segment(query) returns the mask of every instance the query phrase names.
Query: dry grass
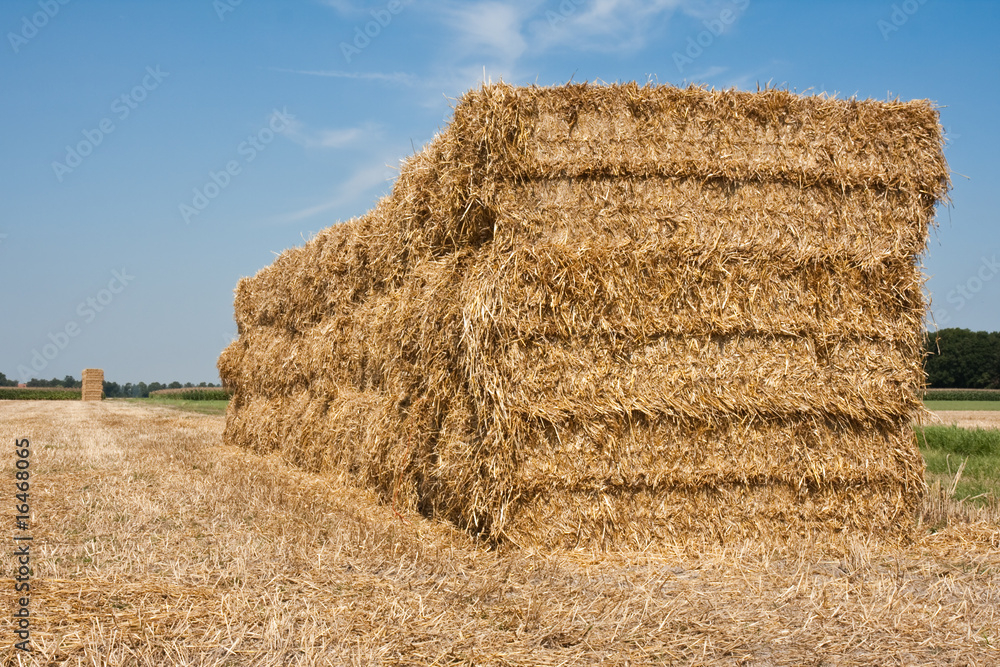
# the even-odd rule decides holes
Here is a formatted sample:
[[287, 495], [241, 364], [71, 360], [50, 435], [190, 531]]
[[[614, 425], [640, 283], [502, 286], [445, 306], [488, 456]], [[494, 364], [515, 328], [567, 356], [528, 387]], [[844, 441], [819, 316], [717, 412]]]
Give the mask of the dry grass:
[[[32, 438], [35, 559], [32, 636], [38, 665], [458, 665], [696, 664], [701, 665], [1000, 665], [1000, 530], [996, 513], [970, 524], [952, 502], [950, 525], [905, 545], [848, 537], [834, 544], [764, 547], [751, 543], [725, 548], [695, 543], [648, 552], [597, 554], [584, 551], [488, 550], [449, 525], [406, 512], [401, 519], [369, 493], [345, 488], [269, 457], [220, 444], [223, 419], [119, 402], [62, 404], [21, 402], [0, 405], [0, 430], [6, 443], [18, 435]], [[30, 664], [9, 647], [11, 617], [5, 613], [0, 626], [5, 645], [0, 664]], [[12, 581], [1, 581], [4, 609], [12, 609]], [[3, 479], [12, 480], [10, 453], [4, 460]]]

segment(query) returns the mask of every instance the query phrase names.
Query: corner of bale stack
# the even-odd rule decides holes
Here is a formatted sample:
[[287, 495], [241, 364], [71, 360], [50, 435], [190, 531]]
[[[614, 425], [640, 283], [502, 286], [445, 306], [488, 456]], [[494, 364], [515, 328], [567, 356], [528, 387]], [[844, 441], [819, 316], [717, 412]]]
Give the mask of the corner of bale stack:
[[923, 466], [909, 422], [921, 406], [922, 279], [917, 260], [948, 184], [937, 114], [930, 102], [840, 101], [773, 90], [755, 93], [639, 85], [526, 87], [495, 84], [464, 95], [448, 128], [405, 164], [392, 193], [367, 214], [323, 231], [303, 247], [289, 250], [236, 290], [236, 316], [241, 336], [219, 358], [220, 374], [235, 393], [227, 415], [226, 441], [261, 451], [276, 450], [300, 465], [375, 489], [388, 502], [450, 520], [488, 538], [522, 544], [625, 546], [694, 535], [759, 537], [850, 530], [888, 532], [907, 527], [923, 490]]

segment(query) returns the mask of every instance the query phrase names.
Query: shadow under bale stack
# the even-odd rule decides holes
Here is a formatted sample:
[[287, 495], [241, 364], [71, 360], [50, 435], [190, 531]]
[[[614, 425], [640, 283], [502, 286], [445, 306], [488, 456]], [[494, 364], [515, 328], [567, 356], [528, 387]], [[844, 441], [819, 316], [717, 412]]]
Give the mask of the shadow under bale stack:
[[918, 258], [948, 184], [937, 112], [930, 103], [841, 100], [770, 90], [756, 93], [629, 85], [518, 88], [496, 83], [464, 95], [448, 128], [403, 166], [393, 192], [363, 217], [330, 227], [238, 285], [235, 306], [240, 336], [218, 360], [222, 378], [234, 392], [227, 418], [226, 441], [259, 451], [280, 450], [291, 462], [375, 489], [387, 501], [454, 522], [489, 539], [520, 544], [627, 546], [690, 536], [775, 538], [784, 535], [854, 530], [882, 532], [906, 529], [921, 495], [923, 466], [909, 422], [921, 408], [924, 300]]

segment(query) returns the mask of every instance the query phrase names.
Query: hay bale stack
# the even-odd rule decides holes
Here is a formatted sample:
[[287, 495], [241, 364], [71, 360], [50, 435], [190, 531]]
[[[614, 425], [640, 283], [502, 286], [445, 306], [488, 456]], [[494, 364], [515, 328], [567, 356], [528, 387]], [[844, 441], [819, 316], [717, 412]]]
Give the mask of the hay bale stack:
[[909, 423], [921, 407], [922, 278], [917, 261], [948, 180], [937, 113], [929, 102], [840, 101], [773, 90], [756, 93], [628, 85], [517, 88], [498, 83], [464, 95], [447, 129], [404, 165], [393, 191], [366, 215], [325, 230], [237, 286], [235, 305], [240, 337], [220, 356], [219, 372], [234, 392], [227, 418], [226, 441], [261, 451], [276, 451], [310, 470], [335, 473], [378, 491], [387, 501], [451, 520], [490, 539], [526, 544], [626, 546], [689, 536], [766, 536], [846, 530], [891, 531], [908, 524], [923, 489], [922, 464]]
[[103, 390], [104, 374], [102, 369], [84, 369], [82, 375], [82, 388], [81, 397], [83, 401], [99, 401], [103, 399]]

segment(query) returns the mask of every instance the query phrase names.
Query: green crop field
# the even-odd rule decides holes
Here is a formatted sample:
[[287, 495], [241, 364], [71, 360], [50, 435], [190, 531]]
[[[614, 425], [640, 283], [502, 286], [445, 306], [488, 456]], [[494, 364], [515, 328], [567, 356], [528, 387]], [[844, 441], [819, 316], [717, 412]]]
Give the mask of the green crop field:
[[81, 400], [81, 389], [50, 388], [29, 388], [7, 387], [0, 387], [0, 400]]
[[1000, 390], [982, 389], [927, 389], [924, 393], [923, 397], [925, 401], [996, 401], [1000, 402]]
[[154, 391], [149, 393], [149, 398], [165, 398], [191, 400], [212, 401], [228, 401], [230, 394], [225, 388], [205, 387], [193, 387], [191, 388], [186, 388], [166, 389]]
[[196, 413], [210, 415], [224, 415], [229, 400], [211, 400], [175, 398], [161, 395], [144, 398], [125, 399], [126, 401], [144, 405], [163, 406]]
[[927, 409], [937, 411], [1000, 411], [1000, 401], [987, 400], [983, 401], [953, 400], [925, 400], [924, 404]]

